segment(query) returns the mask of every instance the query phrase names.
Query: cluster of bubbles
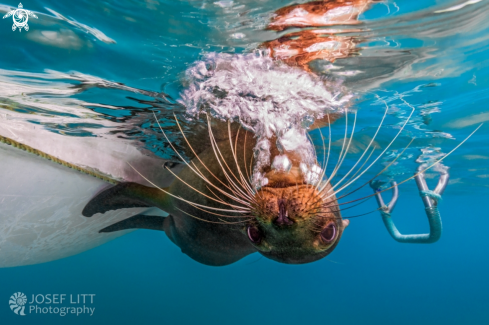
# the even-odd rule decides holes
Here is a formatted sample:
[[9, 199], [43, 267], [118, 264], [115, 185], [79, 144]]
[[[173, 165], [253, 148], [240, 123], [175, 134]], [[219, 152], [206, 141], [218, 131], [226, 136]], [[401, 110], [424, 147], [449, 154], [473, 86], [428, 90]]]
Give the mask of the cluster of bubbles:
[[267, 180], [263, 178], [262, 170], [273, 162], [270, 152], [271, 139], [275, 139], [277, 148], [282, 152], [296, 152], [302, 159], [302, 163], [310, 169], [314, 169], [316, 159], [313, 146], [307, 135], [307, 130], [316, 119], [321, 118], [328, 112], [341, 112], [351, 97], [341, 86], [326, 81], [299, 68], [291, 67], [279, 61], [274, 61], [263, 50], [245, 54], [208, 53], [202, 60], [195, 63], [186, 71], [187, 88], [182, 92], [179, 102], [187, 108], [187, 113], [194, 117], [204, 113], [218, 119], [236, 121], [246, 129], [253, 132], [258, 140], [253, 154], [256, 160], [252, 182], [254, 186], [260, 187], [266, 184]]

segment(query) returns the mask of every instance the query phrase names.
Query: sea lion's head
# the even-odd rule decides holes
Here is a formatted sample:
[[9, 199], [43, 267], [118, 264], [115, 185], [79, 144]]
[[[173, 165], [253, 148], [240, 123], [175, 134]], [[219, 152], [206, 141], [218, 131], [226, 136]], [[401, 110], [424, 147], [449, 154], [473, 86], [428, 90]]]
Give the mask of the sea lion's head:
[[257, 191], [255, 195], [255, 202], [252, 212], [253, 219], [248, 222], [244, 230], [253, 246], [264, 256], [276, 261], [289, 264], [299, 264], [312, 262], [320, 259], [332, 252], [338, 243], [344, 230], [349, 225], [349, 220], [342, 220], [335, 197], [327, 197], [313, 185], [305, 184], [290, 183], [292, 173], [285, 175], [267, 175], [271, 182]]

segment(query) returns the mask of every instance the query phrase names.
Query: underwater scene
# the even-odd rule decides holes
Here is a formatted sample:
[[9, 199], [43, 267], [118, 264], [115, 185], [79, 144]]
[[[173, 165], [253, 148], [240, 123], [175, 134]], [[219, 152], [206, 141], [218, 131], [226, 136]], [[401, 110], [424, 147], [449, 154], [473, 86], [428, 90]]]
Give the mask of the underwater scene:
[[0, 324], [251, 324], [489, 324], [489, 261], [487, 257], [489, 218], [486, 205], [489, 195], [489, 2], [485, 0], [219, 0], [70, 1], [30, 0], [22, 3], [0, 0], [0, 219]]

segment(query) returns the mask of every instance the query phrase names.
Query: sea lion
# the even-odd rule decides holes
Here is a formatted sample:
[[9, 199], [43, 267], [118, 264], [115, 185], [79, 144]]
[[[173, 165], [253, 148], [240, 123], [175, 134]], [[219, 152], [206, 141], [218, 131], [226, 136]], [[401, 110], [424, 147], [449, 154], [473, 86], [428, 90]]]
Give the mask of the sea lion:
[[[274, 111], [274, 99], [258, 90], [245, 92], [233, 93], [239, 86], [239, 73], [226, 75], [226, 71], [236, 69], [246, 76], [266, 69], [273, 62], [237, 55], [241, 60], [214, 55], [209, 62], [196, 65], [193, 70], [193, 77], [202, 83], [194, 85], [195, 91], [186, 98], [187, 110], [198, 115], [202, 109], [206, 111], [208, 136], [197, 131], [187, 140], [186, 157], [193, 157], [169, 188], [165, 189], [133, 183], [122, 183], [99, 194], [90, 201], [82, 212], [88, 217], [111, 210], [129, 207], [156, 207], [169, 213], [167, 218], [138, 215], [105, 228], [100, 232], [108, 232], [134, 228], [161, 230], [191, 258], [204, 264], [217, 266], [230, 264], [255, 251], [278, 262], [294, 264], [313, 262], [324, 257], [334, 250], [350, 221], [342, 219], [333, 189], [328, 181], [324, 182], [325, 168], [319, 167], [306, 131], [328, 125], [342, 115], [337, 113], [329, 114], [312, 110], [284, 123], [275, 123], [281, 114], [260, 115], [260, 111]], [[353, 55], [356, 42], [350, 37], [333, 36], [330, 31], [308, 30], [283, 36], [277, 40], [263, 43], [261, 47], [268, 49], [268, 57], [287, 65], [301, 68], [304, 73], [294, 76], [300, 81], [315, 87], [316, 83], [308, 63], [316, 59], [333, 60]], [[358, 15], [372, 2], [368, 0], [349, 1], [320, 1], [286, 7], [277, 12], [267, 29], [280, 31], [292, 27], [310, 27], [333, 24], [355, 24]], [[243, 100], [269, 103], [269, 107], [261, 110], [241, 108], [249, 114], [245, 117], [233, 113]], [[336, 97], [319, 88], [305, 96], [304, 101], [325, 94], [325, 106]], [[219, 80], [233, 80], [233, 86], [209, 83], [205, 79], [225, 70]], [[252, 119], [260, 119], [261, 127], [254, 127]], [[198, 92], [207, 87], [208, 93], [203, 97]], [[170, 145], [185, 163], [184, 153], [180, 153]], [[224, 98], [234, 96], [235, 101], [224, 102]], [[311, 123], [303, 124], [306, 118], [312, 119]], [[301, 89], [290, 89], [302, 95]], [[287, 74], [280, 66], [278, 71]], [[215, 107], [212, 113], [208, 107]]]
[[[200, 263], [217, 266], [230, 264], [256, 251], [271, 259], [285, 263], [307, 263], [320, 259], [329, 254], [337, 245], [349, 221], [342, 219], [334, 196], [323, 198], [330, 185], [320, 187], [307, 183], [305, 171], [301, 166], [302, 159], [293, 153], [281, 152], [274, 144], [270, 150], [276, 163], [266, 167], [264, 171], [269, 183], [254, 191], [249, 180], [250, 161], [256, 142], [251, 132], [239, 130], [239, 126], [213, 120], [209, 125], [209, 134], [212, 144], [189, 162], [169, 188], [150, 187], [134, 183], [121, 183], [100, 193], [89, 202], [82, 213], [88, 217], [111, 210], [130, 207], [157, 207], [169, 213], [167, 218], [138, 215], [117, 223], [100, 231], [105, 232], [134, 228], [161, 230], [186, 254]], [[220, 134], [230, 134], [222, 138], [214, 138], [214, 128]]]

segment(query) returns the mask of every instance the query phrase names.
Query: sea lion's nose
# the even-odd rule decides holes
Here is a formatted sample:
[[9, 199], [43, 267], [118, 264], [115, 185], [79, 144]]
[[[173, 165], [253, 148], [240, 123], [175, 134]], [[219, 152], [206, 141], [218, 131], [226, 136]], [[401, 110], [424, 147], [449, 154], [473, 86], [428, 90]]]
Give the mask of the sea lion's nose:
[[293, 223], [288, 217], [288, 212], [285, 205], [285, 200], [283, 199], [278, 199], [278, 203], [279, 211], [278, 217], [274, 220], [274, 223], [279, 226], [289, 226], [293, 224]]

